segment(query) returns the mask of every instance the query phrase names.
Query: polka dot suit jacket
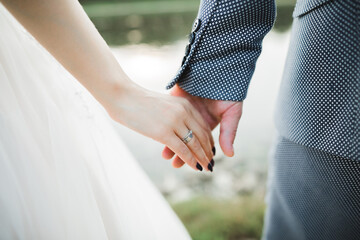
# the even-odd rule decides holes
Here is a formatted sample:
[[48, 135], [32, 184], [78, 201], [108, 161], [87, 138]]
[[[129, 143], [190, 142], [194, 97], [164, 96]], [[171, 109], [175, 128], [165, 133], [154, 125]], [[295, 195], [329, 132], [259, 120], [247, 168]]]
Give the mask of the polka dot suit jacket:
[[360, 160], [360, 38], [360, 0], [298, 0], [293, 14], [294, 20], [290, 45], [282, 81], [275, 115], [276, 125], [281, 135], [297, 143], [355, 160]]
[[[275, 117], [277, 129], [282, 136], [294, 142], [348, 158], [360, 160], [360, 34], [359, 30], [360, 8], [360, 0], [298, 0], [293, 14], [294, 20], [292, 31], [292, 36], [279, 96]], [[198, 17], [194, 25], [180, 70], [176, 76], [168, 85], [168, 89], [177, 84], [186, 91], [193, 95], [213, 99], [222, 100], [241, 101], [245, 99], [250, 80], [254, 71], [256, 61], [261, 51], [262, 39], [271, 28], [275, 17], [275, 5], [273, 0], [202, 0], [200, 7]]]

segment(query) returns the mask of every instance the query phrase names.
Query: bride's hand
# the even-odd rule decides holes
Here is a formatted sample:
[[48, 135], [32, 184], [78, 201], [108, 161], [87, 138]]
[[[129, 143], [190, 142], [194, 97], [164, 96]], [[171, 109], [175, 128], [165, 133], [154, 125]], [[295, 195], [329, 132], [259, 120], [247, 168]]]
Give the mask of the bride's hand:
[[[213, 142], [210, 131], [200, 115], [186, 100], [176, 97], [154, 93], [143, 89], [137, 86], [127, 78], [109, 48], [101, 37], [81, 6], [78, 1], [64, 0], [43, 1], [39, 0], [28, 1], [12, 0], [3, 0], [1, 1], [18, 20], [73, 76], [89, 90], [92, 94], [108, 111], [115, 120], [136, 131], [154, 139], [166, 145], [194, 169], [208, 168], [208, 164], [212, 157], [212, 150]], [[187, 145], [180, 140], [187, 134], [190, 129], [194, 132], [194, 137]]]
[[[210, 129], [206, 124], [198, 112], [186, 99], [149, 91], [134, 84], [130, 84], [125, 91], [121, 88], [113, 101], [105, 106], [110, 116], [116, 121], [142, 134], [166, 145], [187, 163], [191, 167], [196, 170], [209, 169], [209, 164], [213, 156], [212, 149], [214, 143]], [[181, 140], [191, 129], [193, 133], [193, 138], [186, 144]]]

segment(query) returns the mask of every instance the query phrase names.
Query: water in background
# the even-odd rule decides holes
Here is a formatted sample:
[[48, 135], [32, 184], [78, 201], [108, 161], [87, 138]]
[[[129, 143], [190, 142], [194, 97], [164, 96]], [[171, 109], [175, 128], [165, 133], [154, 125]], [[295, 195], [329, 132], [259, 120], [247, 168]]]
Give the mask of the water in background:
[[[273, 119], [273, 112], [277, 93], [285, 60], [289, 39], [289, 30], [291, 23], [292, 4], [279, 4], [275, 29], [264, 39], [263, 52], [257, 63], [256, 71], [251, 83], [247, 98], [244, 103], [244, 109], [235, 144], [235, 157], [227, 158], [223, 155], [217, 142], [217, 154], [215, 158], [216, 165], [213, 174], [195, 172], [186, 166], [181, 169], [172, 169], [171, 163], [161, 158], [161, 151], [163, 146], [124, 127], [116, 124], [117, 129], [136, 158], [155, 183], [170, 200], [179, 201], [187, 199], [197, 195], [208, 195], [226, 198], [244, 194], [254, 194], [264, 195], [268, 155], [272, 140], [275, 134]], [[191, 30], [192, 23], [197, 14], [199, 1], [166, 1], [159, 2], [149, 1], [139, 2], [101, 3], [97, 2], [84, 5], [87, 12], [103, 37], [110, 44], [115, 55], [127, 74], [137, 83], [154, 91], [165, 92], [164, 86], [176, 73], [181, 63], [187, 41], [186, 36]], [[215, 129], [214, 134], [217, 140], [219, 130]]]

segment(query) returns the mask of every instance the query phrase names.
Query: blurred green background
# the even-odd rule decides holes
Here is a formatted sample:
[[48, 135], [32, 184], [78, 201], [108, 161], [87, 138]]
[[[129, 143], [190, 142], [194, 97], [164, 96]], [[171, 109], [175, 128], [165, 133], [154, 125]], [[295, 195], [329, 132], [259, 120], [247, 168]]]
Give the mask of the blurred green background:
[[[118, 134], [126, 136], [129, 148], [151, 178], [169, 201], [195, 240], [221, 240], [260, 239], [263, 226], [263, 221], [265, 206], [264, 200], [266, 187], [267, 163], [268, 154], [274, 129], [270, 123], [273, 104], [285, 57], [295, 0], [277, 0], [277, 19], [273, 30], [266, 39], [264, 49], [257, 72], [254, 77], [258, 83], [269, 76], [273, 78], [274, 82], [269, 80], [262, 82], [262, 88], [254, 86], [255, 91], [260, 92], [261, 98], [250, 93], [245, 108], [262, 110], [261, 114], [254, 112], [244, 115], [239, 130], [241, 139], [236, 140], [238, 145], [235, 149], [242, 154], [240, 159], [227, 159], [219, 150], [215, 159], [216, 163], [214, 175], [192, 173], [189, 169], [173, 170], [170, 166], [164, 167], [163, 162], [160, 158], [161, 146], [126, 129], [120, 129]], [[175, 71], [175, 64], [180, 64], [187, 37], [190, 31], [198, 10], [200, 0], [109, 0], [105, 1], [95, 0], [80, 0], [83, 7], [103, 37], [112, 48], [121, 65], [130, 73], [130, 77], [137, 78], [140, 84], [160, 91]], [[142, 150], [138, 151], [139, 141], [143, 144]], [[262, 61], [268, 64], [264, 69]], [[165, 75], [155, 75], [164, 71]], [[269, 92], [270, 87], [275, 90]], [[145, 72], [143, 77], [140, 72]]]
[[[170, 43], [184, 37], [189, 33], [193, 21], [197, 14], [199, 1], [193, 0], [111, 0], [104, 1], [93, 0], [80, 0], [86, 11], [108, 44], [113, 45], [133, 44], [140, 43], [163, 44]], [[277, 14], [277, 20], [274, 29], [277, 31], [285, 31], [291, 26], [293, 6], [296, 0], [277, 0], [278, 9]]]

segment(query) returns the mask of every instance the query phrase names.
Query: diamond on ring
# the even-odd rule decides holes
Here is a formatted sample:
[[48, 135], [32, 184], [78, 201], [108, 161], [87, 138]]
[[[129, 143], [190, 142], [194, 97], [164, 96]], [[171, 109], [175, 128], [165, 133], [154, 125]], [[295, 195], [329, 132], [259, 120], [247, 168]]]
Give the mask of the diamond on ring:
[[189, 130], [187, 134], [186, 135], [182, 140], [185, 144], [189, 143], [193, 137], [193, 133], [192, 130]]

